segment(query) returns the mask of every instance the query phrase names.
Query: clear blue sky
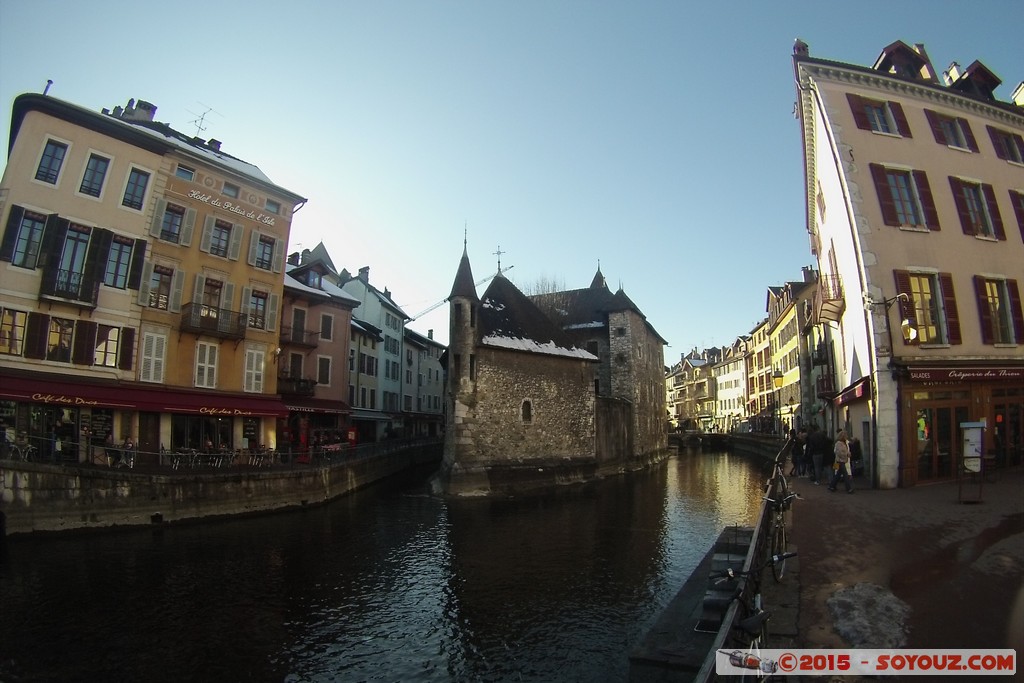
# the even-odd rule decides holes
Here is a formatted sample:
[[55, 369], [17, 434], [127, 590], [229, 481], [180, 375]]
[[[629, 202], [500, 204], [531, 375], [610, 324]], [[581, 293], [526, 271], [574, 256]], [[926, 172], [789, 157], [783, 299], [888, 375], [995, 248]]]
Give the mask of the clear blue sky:
[[[808, 42], [812, 56], [869, 65], [890, 42], [924, 43], [937, 69], [980, 59], [1004, 81], [996, 93], [1004, 101], [1024, 76], [1024, 1], [992, 0], [974, 3], [916, 0], [902, 3], [509, 1], [277, 2], [257, 0], [170, 4], [115, 0], [0, 0], [0, 135], [8, 139], [11, 102], [20, 92], [41, 92], [52, 78], [51, 95], [98, 111], [141, 98], [158, 106], [156, 119], [195, 135], [198, 116], [207, 111], [201, 136], [221, 139], [224, 151], [258, 165], [275, 183], [310, 199], [293, 221], [290, 251], [325, 242], [338, 268], [371, 267], [371, 284], [387, 289], [410, 316], [448, 296], [462, 250], [464, 226], [476, 277], [495, 271], [498, 246], [509, 277], [523, 289], [545, 278], [575, 289], [589, 285], [599, 263], [612, 289], [622, 286], [668, 343], [666, 364], [693, 348], [727, 344], [764, 318], [767, 286], [799, 278], [801, 266], [812, 264], [804, 223], [803, 170], [791, 56], [795, 37]], [[447, 343], [447, 305], [410, 324]]]

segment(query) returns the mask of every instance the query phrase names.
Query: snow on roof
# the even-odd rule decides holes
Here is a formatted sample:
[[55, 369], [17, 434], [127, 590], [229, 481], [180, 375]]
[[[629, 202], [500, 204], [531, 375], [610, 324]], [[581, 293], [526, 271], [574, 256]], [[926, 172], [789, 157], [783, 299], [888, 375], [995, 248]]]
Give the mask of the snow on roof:
[[586, 350], [577, 348], [565, 348], [552, 342], [541, 343], [531, 339], [515, 338], [489, 335], [482, 338], [482, 344], [494, 347], [521, 351], [541, 353], [548, 355], [571, 357], [589, 360], [598, 360], [595, 356]]

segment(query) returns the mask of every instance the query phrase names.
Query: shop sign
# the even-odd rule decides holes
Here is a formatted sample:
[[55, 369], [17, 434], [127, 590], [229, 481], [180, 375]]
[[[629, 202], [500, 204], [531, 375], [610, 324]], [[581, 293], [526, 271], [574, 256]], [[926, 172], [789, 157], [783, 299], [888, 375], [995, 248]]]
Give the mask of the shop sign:
[[189, 192], [188, 197], [218, 208], [222, 208], [230, 212], [260, 223], [269, 226], [275, 225], [275, 217], [254, 211], [246, 208], [240, 205], [229, 202], [223, 202], [218, 198], [213, 197], [197, 190], [193, 190]]
[[1024, 380], [1024, 367], [1019, 368], [908, 368], [910, 381], [923, 382], [961, 382], [984, 381], [1001, 381]]
[[86, 399], [77, 396], [55, 395], [49, 394], [37, 393], [32, 395], [31, 400], [48, 404], [88, 406], [95, 406], [99, 405], [99, 401]]
[[209, 407], [201, 407], [198, 411], [202, 414], [211, 415], [234, 416], [249, 416], [253, 415], [252, 411], [237, 409], [233, 409]]

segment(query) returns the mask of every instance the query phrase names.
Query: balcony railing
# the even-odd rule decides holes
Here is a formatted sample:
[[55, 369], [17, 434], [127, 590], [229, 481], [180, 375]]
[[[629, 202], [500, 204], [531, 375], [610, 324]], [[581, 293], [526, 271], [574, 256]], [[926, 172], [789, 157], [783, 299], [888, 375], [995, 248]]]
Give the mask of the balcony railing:
[[842, 284], [840, 277], [836, 275], [820, 275], [817, 291], [815, 295], [815, 311], [817, 318], [817, 322], [839, 322], [845, 309], [845, 302]]
[[283, 395], [304, 396], [313, 396], [315, 387], [317, 383], [316, 379], [308, 378], [291, 377], [286, 375], [278, 376], [278, 393]]
[[99, 290], [99, 281], [94, 278], [86, 278], [84, 273], [65, 269], [59, 269], [44, 273], [39, 293], [40, 299], [56, 299], [62, 301], [69, 301], [94, 307], [97, 303]]
[[315, 348], [318, 344], [319, 338], [319, 332], [289, 327], [281, 327], [280, 340], [282, 344], [287, 344], [311, 348]]
[[828, 364], [827, 350], [824, 344], [819, 344], [811, 353], [811, 362], [812, 366], [822, 366]]
[[835, 394], [835, 386], [833, 378], [831, 375], [820, 375], [816, 380], [815, 384], [816, 388], [816, 394], [818, 398], [832, 398]]
[[182, 331], [204, 334], [231, 339], [242, 339], [245, 335], [247, 316], [243, 313], [193, 302], [183, 306], [180, 327]]

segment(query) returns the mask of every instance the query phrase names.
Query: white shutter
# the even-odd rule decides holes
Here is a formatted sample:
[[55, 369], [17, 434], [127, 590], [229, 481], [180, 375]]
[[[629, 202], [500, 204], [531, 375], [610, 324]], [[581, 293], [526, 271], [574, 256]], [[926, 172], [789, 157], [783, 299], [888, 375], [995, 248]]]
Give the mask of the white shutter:
[[186, 247], [191, 245], [197, 212], [194, 208], [188, 208], [185, 213], [184, 219], [182, 225], [180, 235], [179, 244]]
[[208, 215], [205, 219], [203, 231], [200, 244], [200, 251], [209, 253], [212, 240], [212, 234], [215, 223], [215, 219], [212, 215]]
[[231, 230], [228, 259], [237, 261], [240, 253], [241, 243], [244, 233], [244, 226], [237, 224], [233, 224]]
[[252, 230], [250, 240], [249, 250], [247, 259], [247, 263], [251, 266], [255, 266], [260, 237], [260, 233], [256, 230]]
[[142, 273], [140, 283], [137, 292], [137, 302], [141, 307], [149, 307], [149, 298], [151, 287], [152, 274], [154, 267], [152, 262], [146, 261], [143, 265]]
[[276, 294], [270, 294], [268, 301], [266, 310], [265, 327], [264, 329], [270, 332], [275, 332], [277, 325], [278, 308], [279, 296]]
[[170, 297], [168, 308], [169, 312], [180, 312], [181, 306], [185, 275], [184, 271], [176, 270], [172, 277]]
[[276, 273], [281, 273], [283, 269], [285, 253], [285, 242], [279, 239], [275, 239], [273, 249], [272, 271]]
[[166, 210], [167, 203], [165, 199], [161, 198], [156, 199], [153, 218], [149, 234], [154, 237], [159, 237], [162, 231], [163, 218]]

